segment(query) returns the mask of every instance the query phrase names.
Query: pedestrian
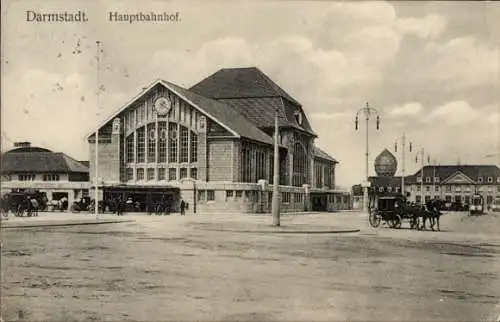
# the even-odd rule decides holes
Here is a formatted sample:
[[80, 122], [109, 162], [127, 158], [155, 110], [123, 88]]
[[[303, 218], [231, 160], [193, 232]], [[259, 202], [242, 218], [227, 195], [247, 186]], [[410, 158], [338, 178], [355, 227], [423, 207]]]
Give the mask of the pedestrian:
[[183, 199], [182, 201], [181, 199], [180, 206], [180, 212], [181, 216], [184, 216], [185, 214], [185, 210], [186, 204]]
[[116, 201], [115, 204], [116, 202], [115, 208], [116, 206], [116, 212], [117, 216], [121, 216], [123, 213], [121, 197], [117, 197]]

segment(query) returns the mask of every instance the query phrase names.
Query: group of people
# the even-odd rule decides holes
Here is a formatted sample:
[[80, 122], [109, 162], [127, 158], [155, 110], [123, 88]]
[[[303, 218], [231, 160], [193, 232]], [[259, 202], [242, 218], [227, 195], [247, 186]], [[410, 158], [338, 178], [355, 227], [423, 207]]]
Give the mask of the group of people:
[[[155, 203], [150, 200], [146, 200], [146, 211], [148, 215], [152, 215], [153, 213], [157, 215], [169, 215], [173, 208], [171, 203], [163, 197], [162, 197], [159, 203]], [[119, 216], [123, 216], [124, 211], [140, 211], [141, 207], [139, 201], [135, 201], [130, 197], [123, 201], [121, 197], [117, 197], [114, 201], [114, 212]], [[185, 212], [188, 208], [188, 203], [181, 199], [179, 205], [180, 215], [185, 215]]]

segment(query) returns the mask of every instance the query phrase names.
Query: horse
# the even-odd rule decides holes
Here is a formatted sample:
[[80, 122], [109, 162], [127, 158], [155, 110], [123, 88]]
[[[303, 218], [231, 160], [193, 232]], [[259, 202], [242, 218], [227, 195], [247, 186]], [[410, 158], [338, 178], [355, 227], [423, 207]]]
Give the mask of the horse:
[[38, 216], [39, 206], [39, 202], [34, 198], [33, 197], [30, 201], [29, 215], [33, 216]]
[[404, 207], [404, 212], [409, 215], [410, 219], [410, 228], [415, 229], [422, 230], [426, 230], [426, 220], [433, 226], [431, 220], [432, 215], [431, 212], [427, 211], [425, 207], [423, 206], [412, 204], [407, 203]]
[[434, 232], [434, 227], [437, 223], [437, 230], [440, 231], [440, 216], [442, 215], [441, 211], [443, 202], [438, 199], [434, 199], [436, 200], [428, 201], [426, 204], [427, 210], [429, 214], [429, 219], [431, 226], [431, 228]]
[[24, 215], [25, 211], [27, 215], [29, 217], [31, 217], [31, 209], [32, 205], [30, 199], [26, 197], [17, 205], [16, 213], [15, 215], [19, 217], [25, 216]]

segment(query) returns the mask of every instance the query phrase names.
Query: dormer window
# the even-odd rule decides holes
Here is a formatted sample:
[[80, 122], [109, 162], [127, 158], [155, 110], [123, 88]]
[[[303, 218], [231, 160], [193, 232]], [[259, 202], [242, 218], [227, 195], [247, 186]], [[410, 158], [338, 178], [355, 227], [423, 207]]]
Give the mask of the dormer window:
[[384, 187], [379, 187], [379, 192], [384, 192]]
[[430, 183], [431, 182], [431, 178], [430, 177], [426, 177], [426, 181], [425, 179], [426, 183]]
[[299, 125], [302, 125], [303, 119], [302, 113], [301, 111], [297, 111], [296, 113], [295, 111], [295, 116], [296, 120]]
[[488, 177], [487, 180], [488, 183], [492, 183], [493, 182], [493, 178], [492, 177]]
[[390, 186], [386, 189], [388, 189], [388, 192], [392, 192], [392, 187]]
[[483, 182], [483, 178], [481, 177], [478, 178], [478, 183], [482, 183]]
[[439, 177], [434, 177], [434, 183], [439, 183], [440, 179], [439, 181]]

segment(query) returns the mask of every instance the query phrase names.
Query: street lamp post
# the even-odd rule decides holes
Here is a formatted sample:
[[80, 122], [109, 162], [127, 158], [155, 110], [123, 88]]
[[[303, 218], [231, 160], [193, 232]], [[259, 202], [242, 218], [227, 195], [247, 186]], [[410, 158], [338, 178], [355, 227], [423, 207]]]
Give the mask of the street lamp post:
[[[97, 220], [99, 218], [98, 199], [98, 170], [99, 155], [98, 151], [99, 145], [99, 122], [97, 122], [98, 125], [96, 129], [95, 136], [95, 180], [94, 178], [95, 183], [94, 187], [95, 189], [95, 214]], [[100, 47], [101, 43], [100, 41], [96, 41], [97, 54], [96, 57], [96, 65], [97, 71], [96, 76], [97, 90], [96, 94], [97, 108], [99, 112], [100, 106], [100, 51], [101, 51]]]
[[275, 114], [275, 122], [274, 145], [274, 162], [273, 185], [273, 191], [272, 206], [273, 226], [280, 226], [280, 208], [279, 185], [279, 153], [278, 140], [279, 134], [278, 113], [278, 109], [276, 109]]
[[368, 213], [368, 199], [369, 169], [368, 165], [369, 163], [369, 120], [371, 115], [376, 113], [376, 129], [379, 130], [380, 118], [379, 114], [377, 110], [369, 106], [368, 101], [365, 106], [357, 111], [355, 121], [355, 130], [358, 130], [358, 118], [360, 113], [363, 113], [365, 117], [366, 133], [365, 159], [365, 179], [366, 181], [364, 185], [363, 206], [363, 211]]
[[[395, 152], [397, 152], [397, 143], [400, 139], [402, 142], [402, 167], [401, 186], [401, 192], [405, 199], [406, 199], [405, 180], [405, 174], [406, 168], [405, 170], [406, 154], [405, 156], [406, 148], [406, 135], [403, 131], [403, 133], [402, 137], [401, 137], [396, 140], [395, 147]], [[412, 144], [410, 141], [409, 146], [409, 152], [412, 152]]]
[[[421, 197], [420, 204], [423, 205], [425, 204], [424, 199], [424, 175], [424, 165], [425, 167], [424, 161], [425, 155], [425, 151], [422, 147], [419, 152], [421, 161], [421, 175], [420, 173], [421, 180], [421, 184], [420, 182], [421, 188]], [[430, 157], [428, 154], [427, 159], [427, 163], [430, 164]], [[418, 155], [417, 153], [416, 162], [418, 162]], [[434, 179], [435, 178], [431, 179], [434, 180]]]

